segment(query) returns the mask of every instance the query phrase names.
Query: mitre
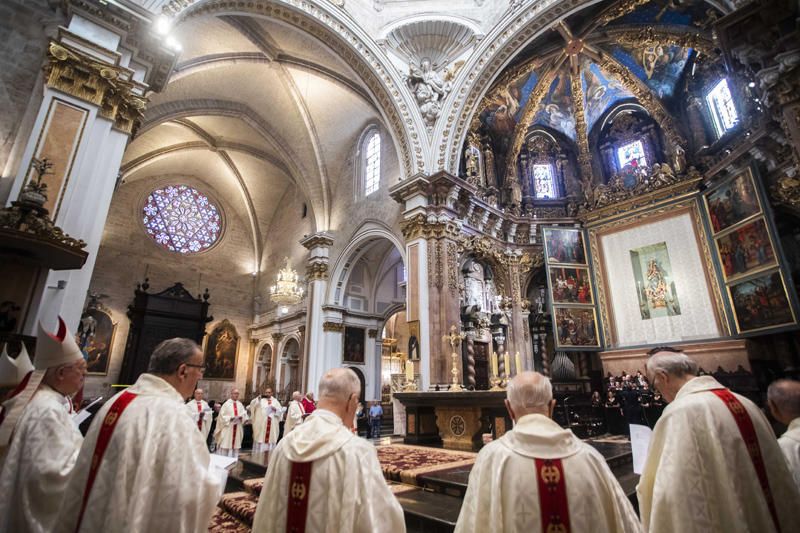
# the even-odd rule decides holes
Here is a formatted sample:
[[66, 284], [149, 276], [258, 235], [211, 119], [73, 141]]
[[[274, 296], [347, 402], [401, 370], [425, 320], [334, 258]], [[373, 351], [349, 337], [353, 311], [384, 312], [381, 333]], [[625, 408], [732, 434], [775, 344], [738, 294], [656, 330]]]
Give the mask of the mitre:
[[34, 370], [34, 366], [32, 363], [25, 344], [24, 342], [21, 342], [21, 349], [15, 361], [17, 369], [17, 381], [21, 382], [25, 375], [29, 372]]
[[0, 387], [9, 387], [7, 386], [15, 387], [19, 383], [18, 376], [18, 369], [16, 361], [9, 356], [6, 348], [6, 344], [4, 344], [0, 356]]
[[83, 355], [74, 338], [68, 331], [63, 319], [59, 316], [58, 318], [59, 324], [58, 332], [54, 335], [45, 331], [39, 322], [36, 351], [34, 361], [34, 366], [36, 370], [44, 370], [54, 367], [74, 363], [84, 358]]

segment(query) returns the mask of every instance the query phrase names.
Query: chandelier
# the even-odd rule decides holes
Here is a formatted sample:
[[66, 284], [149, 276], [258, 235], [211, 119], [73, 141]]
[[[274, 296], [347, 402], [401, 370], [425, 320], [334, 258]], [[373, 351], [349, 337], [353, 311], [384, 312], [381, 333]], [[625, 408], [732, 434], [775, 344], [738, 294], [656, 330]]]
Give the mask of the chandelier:
[[289, 258], [285, 257], [286, 266], [278, 272], [276, 284], [270, 287], [270, 296], [272, 301], [280, 305], [293, 305], [299, 303], [303, 296], [304, 290], [298, 283], [299, 278], [297, 272], [291, 268]]

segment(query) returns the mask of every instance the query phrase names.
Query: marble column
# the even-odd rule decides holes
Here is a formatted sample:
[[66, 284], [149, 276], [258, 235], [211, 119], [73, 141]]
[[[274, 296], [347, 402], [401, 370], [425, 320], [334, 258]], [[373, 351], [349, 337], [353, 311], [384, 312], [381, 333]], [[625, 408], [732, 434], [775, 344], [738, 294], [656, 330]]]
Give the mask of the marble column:
[[324, 319], [322, 307], [325, 300], [328, 285], [329, 269], [329, 250], [333, 243], [332, 237], [328, 233], [320, 232], [303, 239], [299, 242], [310, 251], [306, 273], [308, 285], [306, 300], [307, 307], [303, 357], [305, 361], [304, 366], [304, 375], [302, 379], [303, 389], [313, 391], [316, 396], [319, 379], [328, 368], [325, 359], [326, 348], [324, 338], [323, 323]]

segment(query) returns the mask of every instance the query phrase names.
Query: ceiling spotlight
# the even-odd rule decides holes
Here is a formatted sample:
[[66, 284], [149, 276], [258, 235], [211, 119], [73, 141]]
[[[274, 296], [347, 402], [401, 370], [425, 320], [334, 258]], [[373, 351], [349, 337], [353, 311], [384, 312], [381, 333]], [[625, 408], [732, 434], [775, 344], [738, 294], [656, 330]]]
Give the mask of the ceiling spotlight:
[[748, 83], [748, 87], [750, 88], [754, 88], [756, 85], [756, 83], [752, 81]]

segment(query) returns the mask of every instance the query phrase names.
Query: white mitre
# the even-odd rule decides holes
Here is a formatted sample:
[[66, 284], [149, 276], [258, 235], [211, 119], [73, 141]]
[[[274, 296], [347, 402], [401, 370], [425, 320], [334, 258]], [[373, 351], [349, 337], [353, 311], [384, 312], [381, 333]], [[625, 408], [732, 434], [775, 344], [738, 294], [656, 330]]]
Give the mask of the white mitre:
[[25, 375], [29, 372], [34, 371], [34, 366], [32, 363], [25, 344], [24, 342], [21, 342], [21, 348], [20, 352], [16, 358], [15, 363], [17, 367], [18, 371], [18, 382], [21, 382]]
[[[26, 405], [32, 398], [49, 368], [75, 363], [82, 359], [83, 355], [73, 337], [68, 331], [63, 319], [59, 316], [59, 329], [55, 335], [46, 332], [40, 323], [38, 332], [34, 367], [34, 371], [29, 374], [22, 390], [3, 403], [3, 411], [0, 417], [0, 448], [7, 446], [9, 442], [14, 428]], [[19, 361], [16, 366], [19, 368]]]
[[17, 362], [9, 356], [6, 349], [7, 345], [5, 343], [0, 354], [0, 387], [15, 387], [20, 382], [17, 380], [18, 372]]

